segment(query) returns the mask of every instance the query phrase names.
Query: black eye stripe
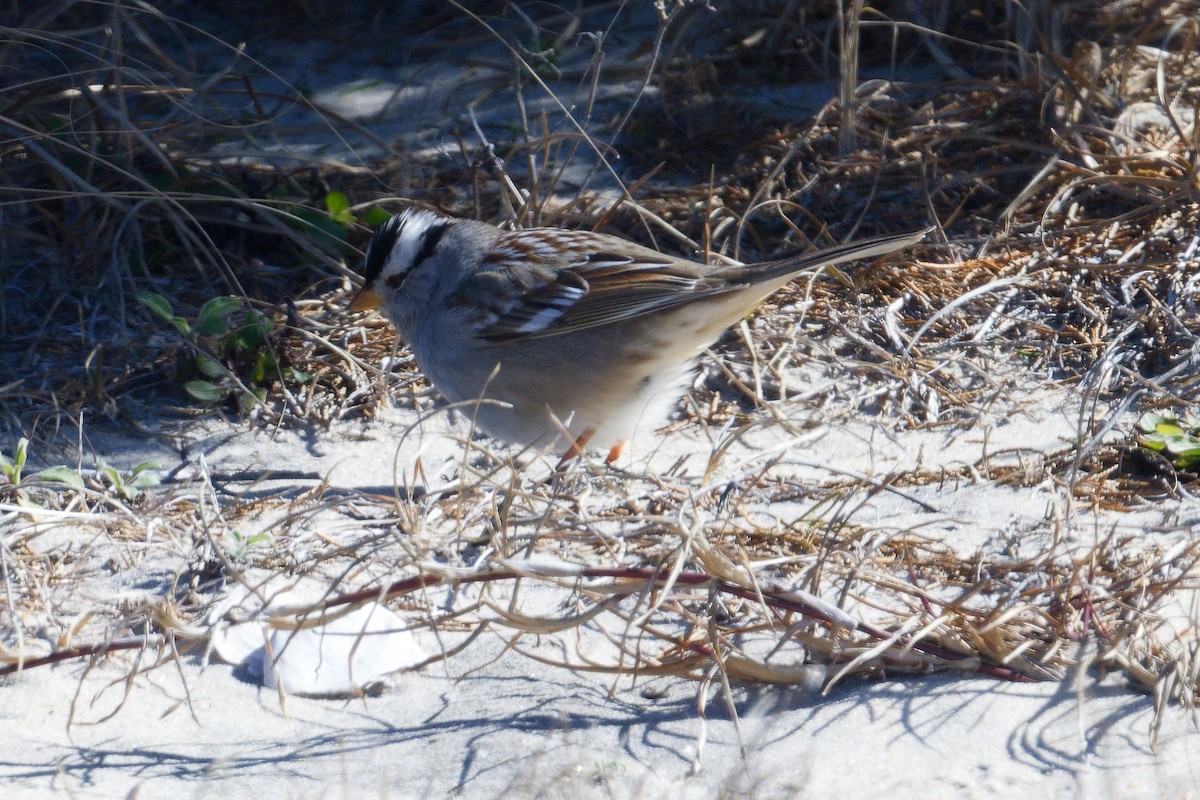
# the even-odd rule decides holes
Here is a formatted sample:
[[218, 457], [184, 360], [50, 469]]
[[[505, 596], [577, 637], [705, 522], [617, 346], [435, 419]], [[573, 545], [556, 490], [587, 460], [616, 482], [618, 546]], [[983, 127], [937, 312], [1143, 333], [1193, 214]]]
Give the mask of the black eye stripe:
[[364, 286], [370, 286], [379, 276], [387, 259], [399, 238], [405, 220], [402, 215], [397, 215], [388, 220], [375, 232], [367, 249], [364, 277]]
[[[369, 286], [380, 277], [382, 271], [403, 233], [405, 225], [411, 221], [407, 212], [393, 217], [383, 224], [375, 233], [368, 247], [364, 275], [364, 285]], [[421, 234], [420, 249], [403, 271], [387, 276], [385, 283], [393, 289], [398, 289], [403, 283], [409, 273], [425, 260], [433, 255], [437, 245], [450, 225], [450, 221], [442, 221], [429, 226]], [[418, 225], [425, 220], [418, 220]]]
[[450, 223], [443, 222], [427, 229], [423, 240], [421, 249], [417, 254], [410, 268], [410, 271], [415, 268], [425, 260], [433, 255], [435, 249], [448, 228]]
[[384, 281], [394, 290], [399, 289], [409, 275], [424, 261], [433, 255], [435, 248], [449, 226], [449, 223], [440, 223], [429, 228], [425, 231], [421, 244], [421, 248], [417, 253], [409, 267], [402, 272], [396, 273], [388, 276]]

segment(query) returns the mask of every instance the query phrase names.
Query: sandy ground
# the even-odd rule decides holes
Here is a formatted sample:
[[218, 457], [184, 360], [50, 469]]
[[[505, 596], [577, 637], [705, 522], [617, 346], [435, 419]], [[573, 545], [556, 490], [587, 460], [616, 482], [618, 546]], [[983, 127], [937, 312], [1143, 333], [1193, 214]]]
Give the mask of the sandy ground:
[[[1023, 685], [945, 675], [845, 682], [826, 697], [796, 689], [739, 687], [736, 692], [741, 734], [717, 699], [705, 721], [697, 717], [695, 686], [677, 681], [617, 682], [540, 668], [513, 653], [489, 663], [484, 648], [472, 660], [484, 665], [472, 672], [465, 664], [400, 676], [382, 696], [348, 702], [287, 697], [250, 684], [229, 667], [187, 664], [140, 681], [116, 717], [96, 724], [122, 698], [122, 670], [98, 669], [81, 682], [78, 666], [32, 672], [5, 688], [0, 705], [5, 797], [155, 797], [699, 797], [730, 796], [839, 798], [891, 793], [937, 798], [1042, 797], [1193, 798], [1200, 783], [1200, 735], [1177, 708], [1169, 712], [1155, 752], [1148, 746], [1152, 701], [1111, 681]], [[67, 728], [68, 709], [79, 688], [76, 723]]]
[[[704, 714], [698, 712], [697, 685], [677, 678], [620, 678], [549, 667], [506, 649], [500, 636], [488, 636], [449, 662], [391, 676], [379, 695], [353, 700], [312, 699], [264, 689], [245, 669], [205, 660], [196, 652], [125, 684], [132, 658], [119, 656], [86, 673], [78, 663], [38, 669], [7, 680], [0, 697], [5, 797], [38, 797], [54, 791], [77, 797], [255, 796], [496, 797], [500, 796], [711, 797], [722, 791], [765, 797], [851, 797], [884, 791], [935, 797], [1011, 797], [1025, 790], [1043, 797], [1187, 797], [1200, 790], [1200, 737], [1194, 719], [1174, 705], [1164, 715], [1155, 748], [1151, 746], [1152, 697], [1090, 671], [1056, 683], [1016, 684], [972, 676], [891, 674], [882, 680], [846, 679], [825, 695], [810, 688], [735, 685], [736, 724], [717, 688], [709, 687]], [[879, 475], [925, 470], [954, 472], [984, 456], [1062, 447], [1051, 432], [1068, 430], [1085, 400], [1074, 392], [1027, 383], [1019, 414], [1001, 402], [968, 423], [884, 435], [877, 417], [845, 410], [788, 438], [767, 420], [721, 463], [723, 481], [783, 449], [775, 470], [819, 486], [843, 479], [846, 472]], [[1061, 486], [1001, 487], [990, 481], [960, 479], [876, 495], [855, 513], [863, 523], [914, 529], [962, 553], [1040, 546], [1057, 535], [1065, 548], [1086, 548], [1114, 528], [1141, 532], [1163, 546], [1189, 535], [1199, 508], [1183, 502], [1138, 513], [1100, 515], [1072, 508]], [[125, 451], [124, 458], [157, 457], [167, 472], [181, 452], [188, 461], [219, 465], [223, 473], [287, 466], [313, 478], [258, 482], [252, 489], [264, 495], [324, 479], [333, 490], [390, 492], [389, 469], [419, 449], [431, 473], [461, 462], [461, 446], [446, 434], [462, 431], [448, 413], [433, 414], [422, 433], [397, 444], [396, 432], [412, 422], [411, 414], [393, 409], [372, 423], [344, 425], [327, 432], [272, 430], [207, 422], [180, 429], [169, 448], [159, 439]], [[652, 473], [682, 456], [694, 475], [708, 457], [704, 433], [690, 427], [640, 438], [627, 469]], [[94, 592], [136, 591], [152, 586], [180, 564], [160, 554]], [[542, 655], [590, 648], [572, 632], [521, 640]], [[334, 510], [309, 517], [300, 527], [333, 535], [348, 522]], [[453, 525], [430, 522], [421, 536], [453, 543]], [[788, 520], [805, 508], [764, 504], [754, 512]], [[783, 418], [806, 419], [811, 412], [803, 400], [779, 404]], [[605, 507], [605, 482], [594, 479], [592, 506]], [[425, 631], [421, 642], [430, 653], [440, 646]], [[97, 424], [93, 444], [111, 444]], [[868, 616], [872, 609], [850, 603], [848, 610]], [[550, 464], [536, 461], [527, 468], [532, 476]]]

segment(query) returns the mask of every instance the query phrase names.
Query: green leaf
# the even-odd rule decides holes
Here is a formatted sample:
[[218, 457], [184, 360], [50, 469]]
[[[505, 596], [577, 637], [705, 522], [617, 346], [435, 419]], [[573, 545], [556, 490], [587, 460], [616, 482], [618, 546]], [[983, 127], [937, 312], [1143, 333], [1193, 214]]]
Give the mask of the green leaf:
[[288, 367], [283, 372], [284, 379], [288, 382], [302, 385], [307, 383], [313, 379], [311, 375], [295, 367]]
[[258, 349], [265, 341], [271, 329], [270, 319], [264, 314], [256, 310], [252, 310], [246, 317], [235, 332], [232, 341], [233, 346], [243, 352], [252, 352]]
[[266, 375], [266, 353], [260, 351], [257, 355], [252, 364], [247, 376], [248, 380], [251, 384], [260, 384], [264, 382]]
[[1143, 436], [1138, 436], [1138, 441], [1141, 446], [1156, 452], [1162, 452], [1165, 448], [1165, 438], [1158, 434], [1148, 434]]
[[325, 199], [325, 204], [331, 218], [336, 221], [344, 225], [352, 224], [356, 222], [354, 215], [350, 212], [350, 202], [347, 196], [341, 192], [334, 191], [326, 194]]
[[50, 113], [43, 118], [44, 127], [47, 133], [54, 134], [64, 131], [67, 127], [67, 117], [58, 114]]
[[32, 476], [36, 480], [45, 481], [64, 484], [74, 489], [81, 490], [85, 490], [85, 485], [82, 478], [78, 472], [65, 466], [56, 466], [41, 471]]
[[301, 207], [294, 210], [293, 217], [288, 220], [290, 225], [301, 232], [324, 250], [336, 256], [347, 256], [355, 252], [346, 242], [346, 225], [329, 217], [327, 213], [314, 209]]
[[1195, 452], [1200, 452], [1200, 443], [1195, 438], [1181, 434], [1176, 435], [1167, 435], [1165, 438], [1165, 446], [1168, 453], [1174, 456], [1178, 456]]
[[222, 336], [229, 332], [229, 318], [231, 314], [243, 307], [243, 301], [236, 297], [217, 297], [206, 302], [201, 308], [198, 314], [195, 326], [195, 331], [198, 335], [207, 336]]
[[127, 483], [132, 487], [139, 490], [158, 485], [159, 481], [157, 476], [148, 471], [159, 467], [159, 463], [148, 460], [140, 463], [134, 466], [131, 472]]
[[248, 549], [267, 544], [270, 542], [269, 534], [262, 532], [255, 534], [244, 540], [244, 544]]
[[157, 469], [160, 467], [159, 463], [152, 460], [146, 460], [134, 466], [131, 472], [131, 477], [136, 478], [144, 472], [151, 469]]
[[218, 402], [223, 399], [226, 393], [223, 388], [208, 381], [198, 380], [187, 381], [183, 386], [184, 390], [195, 399], [205, 402]]
[[265, 401], [266, 391], [263, 387], [250, 387], [249, 393], [242, 393], [239, 398], [239, 402], [240, 408], [243, 413], [248, 413], [257, 406]]
[[18, 476], [22, 472], [26, 462], [28, 443], [28, 438], [22, 437], [18, 440], [14, 456], [12, 468]]
[[168, 322], [172, 321], [174, 317], [173, 309], [169, 300], [160, 294], [146, 291], [141, 291], [136, 294], [136, 300], [157, 316]]
[[389, 220], [392, 215], [381, 207], [372, 204], [360, 217], [361, 221], [366, 225], [372, 228], [376, 228]]
[[195, 362], [199, 372], [209, 378], [223, 378], [229, 375], [229, 371], [225, 366], [215, 359], [203, 353], [196, 355]]
[[12, 485], [19, 486], [22, 480], [22, 472], [26, 461], [28, 442], [28, 438], [22, 437], [17, 442], [12, 461], [0, 453], [0, 469]]
[[111, 485], [118, 486], [123, 483], [122, 477], [117, 469], [101, 461], [98, 466], [99, 471], [106, 477]]
[[1173, 459], [1173, 463], [1177, 469], [1189, 471], [1195, 471], [1200, 465], [1200, 448], [1180, 454]]

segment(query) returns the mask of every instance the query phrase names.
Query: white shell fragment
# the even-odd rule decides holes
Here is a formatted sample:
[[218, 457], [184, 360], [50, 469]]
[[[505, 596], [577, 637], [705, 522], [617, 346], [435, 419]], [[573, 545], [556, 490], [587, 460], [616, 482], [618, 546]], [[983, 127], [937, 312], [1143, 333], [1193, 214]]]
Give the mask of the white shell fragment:
[[[389, 609], [374, 601], [342, 614], [327, 611], [324, 623], [309, 626], [318, 612], [306, 611], [289, 614], [281, 600], [296, 609], [295, 597], [289, 592], [274, 595], [266, 608], [242, 590], [242, 598], [223, 603], [210, 614], [212, 651], [224, 662], [243, 666], [267, 688], [280, 688], [291, 694], [317, 696], [360, 694], [388, 674], [416, 665], [428, 657], [408, 628], [409, 624]], [[259, 606], [249, 621], [230, 624], [225, 618], [234, 606], [250, 611], [247, 606]]]

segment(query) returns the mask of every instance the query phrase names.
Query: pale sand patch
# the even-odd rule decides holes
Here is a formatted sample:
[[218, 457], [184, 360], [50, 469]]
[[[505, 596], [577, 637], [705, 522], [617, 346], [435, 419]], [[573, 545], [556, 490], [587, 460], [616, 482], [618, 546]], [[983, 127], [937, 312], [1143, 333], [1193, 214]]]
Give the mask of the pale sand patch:
[[[494, 640], [469, 657], [483, 668], [472, 673], [463, 662], [399, 676], [382, 696], [349, 701], [288, 698], [282, 710], [277, 693], [252, 686], [227, 666], [213, 665], [202, 671], [192, 662], [138, 681], [117, 718], [89, 726], [121, 700], [123, 669], [99, 668], [81, 682], [79, 666], [31, 671], [5, 690], [0, 705], [6, 798], [44, 797], [51, 791], [81, 798], [122, 797], [137, 788], [140, 797], [498, 797], [502, 796], [713, 797], [720, 788], [761, 797], [859, 797], [886, 791], [936, 798], [1009, 797], [1028, 791], [1039, 797], [1181, 798], [1200, 785], [1200, 733], [1179, 709], [1170, 709], [1155, 753], [1147, 746], [1152, 700], [1110, 681], [1069, 684], [1015, 684], [945, 675], [845, 682], [826, 697], [796, 689], [746, 686], [735, 689], [746, 759], [742, 758], [737, 733], [719, 699], [710, 704], [707, 724], [696, 717], [694, 685], [672, 681], [613, 681], [541, 667], [512, 653], [488, 664], [500, 646]], [[77, 725], [66, 727], [68, 705], [78, 688]], [[702, 732], [706, 736], [699, 773], [691, 774]]]
[[[1153, 698], [1125, 686], [1122, 676], [1068, 675], [1060, 683], [1019, 684], [952, 674], [842, 680], [826, 697], [809, 688], [733, 684], [737, 725], [713, 683], [703, 718], [697, 711], [697, 684], [671, 677], [633, 679], [554, 668], [509, 651], [497, 635], [488, 634], [450, 661], [392, 677], [381, 694], [356, 701], [286, 697], [252, 684], [246, 670], [186, 657], [125, 683], [133, 658], [123, 653], [86, 674], [77, 662], [32, 670], [7, 681], [0, 703], [6, 797], [38, 797], [57, 790], [81, 797], [143, 796], [457, 796], [710, 797], [722, 790], [765, 797], [853, 797], [886, 790], [932, 797], [1011, 797], [1024, 790], [1042, 797], [1180, 797], [1200, 786], [1200, 736], [1191, 717], [1175, 705], [1167, 708], [1154, 750], [1150, 747]], [[1069, 445], [1087, 399], [1068, 388], [1026, 384], [1020, 402], [999, 402], [970, 420], [906, 431], [846, 406], [827, 405], [815, 425], [804, 401], [781, 403], [726, 449], [704, 481], [717, 437], [690, 426], [637, 440], [621, 481], [601, 472], [576, 483], [575, 514], [616, 543], [626, 534], [620, 521], [602, 513], [634, 497], [649, 503], [656, 490], [635, 476], [671, 473], [670, 483], [700, 495], [706, 486], [739, 485], [779, 456], [765, 474], [811, 494], [774, 504], [757, 494], [746, 497], [746, 519], [783, 528], [812, 512], [817, 499], [839, 486], [855, 498], [842, 520], [876, 532], [910, 531], [963, 557], [1085, 553], [1114, 530], [1135, 533], [1146, 546], [1164, 549], [1191, 536], [1200, 506], [1190, 498], [1123, 513], [1099, 510], [1073, 499], [1060, 481], [1004, 486], [971, 474], [986, 461], [1036, 461]], [[327, 493], [403, 494], [419, 455], [430, 490], [456, 485], [463, 462], [463, 419], [437, 412], [401, 439], [416, 417], [393, 408], [369, 423], [338, 424], [330, 431], [267, 430], [207, 422], [179, 432], [179, 449], [158, 447], [165, 472], [180, 451], [188, 463], [172, 493], [192, 492], [187, 470], [206, 468], [230, 508], [283, 491], [290, 503], [323, 480]], [[265, 501], [236, 520], [244, 538], [265, 530], [298, 561], [313, 537], [349, 537], [363, 525], [338, 508], [315, 510], [279, 527], [296, 506]], [[189, 556], [182, 544], [175, 550], [161, 546], [109, 580], [86, 584], [93, 599], [154, 586]], [[483, 519], [428, 513], [402, 538], [425, 552], [466, 552]], [[592, 627], [521, 639], [521, 648], [548, 658], [585, 655], [610, 664], [614, 650]], [[533, 551], [580, 564], [590, 550], [513, 521], [511, 534], [537, 542]], [[570, 604], [570, 592], [532, 585], [524, 591], [523, 613], [552, 616]], [[871, 481], [898, 475], [946, 476], [866, 496]], [[843, 609], [869, 620], [887, 597], [844, 598]], [[464, 634], [445, 631], [439, 641], [426, 628], [418, 636], [430, 653], [453, 645]], [[387, 576], [379, 563], [337, 585], [343, 591]], [[48, 532], [32, 540], [52, 552], [70, 540]], [[551, 461], [534, 459], [520, 480], [544, 477]], [[259, 471], [291, 470], [283, 480], [242, 481]], [[114, 546], [97, 541], [88, 557], [99, 559]], [[493, 599], [510, 598], [508, 587], [498, 587]], [[368, 516], [386, 507], [362, 504]], [[270, 571], [250, 569], [251, 582]], [[453, 603], [477, 596], [465, 589]]]

